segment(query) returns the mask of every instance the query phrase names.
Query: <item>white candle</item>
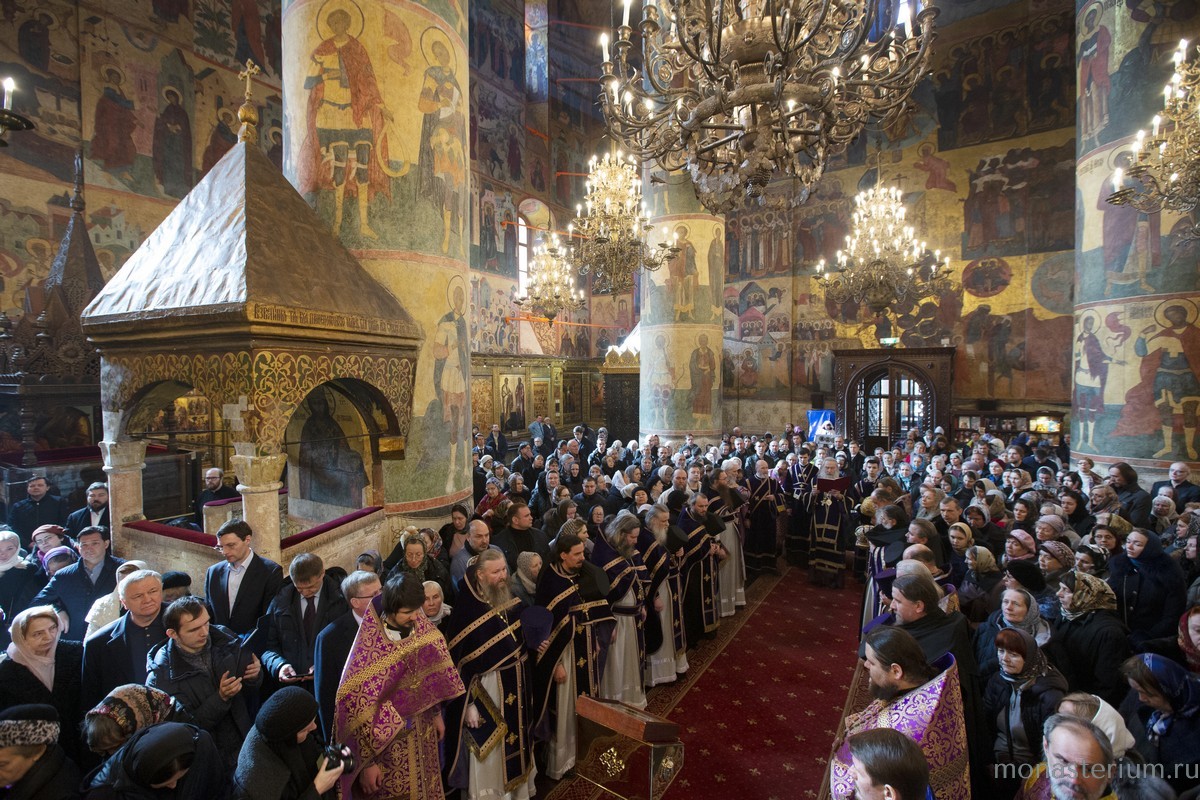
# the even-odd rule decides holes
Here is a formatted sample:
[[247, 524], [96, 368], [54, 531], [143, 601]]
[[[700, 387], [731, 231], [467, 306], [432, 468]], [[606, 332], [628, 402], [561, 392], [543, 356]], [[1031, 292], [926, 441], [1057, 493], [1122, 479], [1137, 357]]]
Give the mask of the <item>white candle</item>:
[[12, 106], [12, 95], [15, 88], [15, 81], [10, 77], [6, 77], [3, 81], [4, 96], [3, 107], [6, 110], [10, 110]]
[[1152, 138], [1158, 138], [1159, 131], [1159, 127], [1161, 122], [1161, 118], [1159, 115], [1155, 115], [1152, 120]]
[[600, 35], [600, 44], [604, 62], [608, 62], [610, 60], [609, 55], [609, 39], [607, 33]]
[[624, 0], [622, 23], [622, 27], [629, 27], [630, 20], [631, 0]]
[[1123, 175], [1123, 169], [1118, 167], [1115, 171], [1113, 177], [1113, 191], [1120, 191], [1122, 187]]

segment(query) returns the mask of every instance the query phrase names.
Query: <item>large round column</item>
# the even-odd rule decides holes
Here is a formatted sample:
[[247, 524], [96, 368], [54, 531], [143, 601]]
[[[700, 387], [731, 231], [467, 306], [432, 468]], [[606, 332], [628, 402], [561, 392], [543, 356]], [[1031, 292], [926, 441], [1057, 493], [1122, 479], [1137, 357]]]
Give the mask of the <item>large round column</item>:
[[469, 69], [464, 40], [467, 32], [462, 3], [442, 4], [446, 17], [418, 2], [393, 0], [293, 0], [283, 12], [285, 135], [285, 174], [371, 274], [394, 293], [426, 334], [415, 383], [414, 413], [405, 460], [385, 460], [383, 474], [387, 511], [403, 515], [432, 515], [470, 495], [469, 313], [467, 119]]
[[1148, 213], [1107, 203], [1118, 170], [1129, 166], [1130, 145], [1138, 129], [1149, 129], [1152, 117], [1162, 108], [1162, 88], [1172, 75], [1171, 57], [1181, 38], [1195, 40], [1200, 28], [1200, 14], [1153, 16], [1169, 9], [1093, 3], [1083, 5], [1077, 18], [1078, 104], [1077, 222], [1071, 441], [1073, 457], [1086, 455], [1105, 462], [1126, 461], [1136, 467], [1146, 487], [1174, 461], [1197, 462], [1197, 433], [1200, 410], [1200, 329], [1198, 323], [1197, 247], [1180, 241], [1179, 231], [1189, 223], [1173, 213]]
[[675, 440], [690, 432], [699, 439], [716, 438], [721, 430], [722, 332], [725, 253], [723, 217], [712, 215], [702, 208], [686, 175], [677, 173], [665, 177], [665, 182], [647, 181], [649, 205], [655, 227], [649, 238], [655, 244], [665, 236], [674, 237], [681, 252], [660, 269], [641, 275], [641, 300], [640, 439], [654, 433]]

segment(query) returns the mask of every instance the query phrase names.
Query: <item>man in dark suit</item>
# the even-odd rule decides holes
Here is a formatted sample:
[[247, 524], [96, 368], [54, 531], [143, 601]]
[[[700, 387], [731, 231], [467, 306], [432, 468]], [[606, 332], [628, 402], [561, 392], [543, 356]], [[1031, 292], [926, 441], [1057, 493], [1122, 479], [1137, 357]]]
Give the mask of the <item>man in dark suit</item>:
[[50, 524], [65, 526], [68, 514], [66, 504], [60, 496], [49, 494], [49, 485], [45, 477], [36, 476], [29, 479], [26, 485], [27, 497], [13, 504], [9, 511], [9, 525], [21, 538], [22, 547], [29, 549], [31, 533], [43, 525]]
[[1200, 487], [1190, 481], [1190, 467], [1185, 462], [1177, 462], [1170, 465], [1169, 480], [1153, 482], [1150, 494], [1152, 498], [1158, 495], [1161, 488], [1168, 487], [1172, 489], [1176, 512], [1182, 515], [1185, 505], [1189, 502], [1200, 502]]
[[217, 468], [211, 468], [205, 471], [204, 481], [205, 487], [196, 498], [194, 509], [193, 521], [203, 530], [203, 508], [205, 504], [218, 500], [233, 499], [241, 497], [239, 492], [232, 487], [225, 485], [223, 481], [223, 471]]
[[217, 532], [218, 549], [222, 552], [224, 560], [209, 567], [205, 577], [205, 594], [213, 613], [212, 623], [227, 627], [246, 640], [256, 631], [259, 622], [284, 583], [283, 572], [280, 565], [255, 553], [252, 548], [252, 528], [244, 520], [229, 520]]
[[130, 683], [144, 684], [147, 677], [146, 663], [148, 654], [153, 647], [167, 639], [163, 618], [164, 605], [161, 575], [155, 571], [141, 570], [128, 575], [117, 587], [126, 614], [102, 628], [85, 642], [82, 671], [81, 705], [84, 710], [94, 707], [115, 687]]
[[543, 418], [543, 454], [548, 458], [554, 451], [558, 443], [558, 432], [550, 417]]
[[347, 576], [341, 583], [341, 593], [350, 609], [328, 624], [316, 637], [314, 656], [314, 687], [319, 706], [319, 717], [325, 741], [332, 741], [336, 694], [342, 673], [367, 607], [373, 599], [382, 593], [382, 585], [377, 573], [358, 570]]
[[300, 553], [289, 564], [290, 583], [283, 586], [272, 602], [262, 623], [265, 629], [263, 663], [267, 673], [284, 685], [298, 684], [311, 691], [315, 668], [314, 653], [317, 635], [330, 623], [347, 612], [349, 607], [334, 579], [326, 576], [322, 559], [314, 553]]
[[107, 484], [100, 482], [95, 482], [87, 487], [85, 506], [71, 513], [67, 518], [65, 528], [68, 535], [72, 538], [76, 538], [83, 529], [89, 527], [100, 527], [111, 528], [110, 518], [108, 505], [109, 499]]
[[116, 590], [116, 568], [124, 561], [108, 553], [110, 542], [109, 531], [105, 528], [83, 528], [77, 539], [80, 560], [57, 571], [46, 585], [34, 599], [32, 605], [53, 605], [68, 616], [68, 628], [62, 635], [63, 640], [82, 641], [87, 626], [85, 620], [87, 613], [97, 599]]

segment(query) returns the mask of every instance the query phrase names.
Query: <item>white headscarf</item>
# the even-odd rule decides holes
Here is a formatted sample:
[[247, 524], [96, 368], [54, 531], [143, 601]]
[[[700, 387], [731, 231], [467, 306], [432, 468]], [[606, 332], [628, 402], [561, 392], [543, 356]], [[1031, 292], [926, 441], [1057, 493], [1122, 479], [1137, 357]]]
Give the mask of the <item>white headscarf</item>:
[[17, 548], [9, 559], [5, 561], [0, 561], [0, 576], [12, 568], [24, 568], [25, 563], [21, 552], [19, 535], [12, 531], [0, 531], [0, 542], [12, 541], [17, 544]]
[[443, 601], [438, 613], [433, 617], [429, 617], [424, 613], [423, 603], [421, 613], [433, 624], [437, 624], [451, 613], [452, 609], [450, 605], [445, 602], [445, 593], [440, 584], [435, 581], [423, 581], [423, 587], [427, 588], [431, 585], [437, 588], [438, 592], [442, 595]]
[[[62, 628], [61, 620], [53, 607], [48, 605], [30, 607], [17, 615], [14, 619], [10, 629], [12, 641], [8, 646], [7, 653], [9, 658], [27, 668], [49, 691], [53, 691], [55, 672], [55, 655]], [[35, 617], [52, 617], [58, 626], [54, 638], [54, 643], [47, 656], [37, 656], [31, 646], [26, 642], [24, 630], [29, 621]]]

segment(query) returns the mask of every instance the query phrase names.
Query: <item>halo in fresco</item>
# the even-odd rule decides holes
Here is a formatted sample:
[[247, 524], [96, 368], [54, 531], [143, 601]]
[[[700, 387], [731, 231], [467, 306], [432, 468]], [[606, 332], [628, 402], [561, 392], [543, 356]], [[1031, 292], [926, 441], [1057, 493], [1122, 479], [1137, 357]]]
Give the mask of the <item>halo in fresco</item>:
[[351, 0], [328, 0], [320, 9], [317, 16], [317, 29], [322, 41], [334, 37], [334, 32], [330, 29], [327, 23], [329, 15], [338, 10], [343, 10], [351, 16], [351, 24], [346, 33], [356, 38], [361, 36], [365, 27], [365, 17], [360, 7]]
[[457, 72], [457, 62], [454, 54], [454, 50], [447, 35], [439, 29], [431, 26], [425, 29], [421, 35], [421, 49], [427, 63], [435, 66], [438, 62], [431, 49], [435, 43], [441, 41], [450, 57], [450, 68], [452, 72]]
[[1194, 302], [1187, 298], [1179, 297], [1163, 301], [1155, 308], [1154, 315], [1155, 321], [1165, 329], [1170, 329], [1174, 327], [1174, 323], [1167, 319], [1164, 313], [1167, 308], [1174, 306], [1178, 306], [1184, 308], [1188, 315], [1185, 323], [1189, 327], [1195, 324], [1198, 316], [1197, 308]]

